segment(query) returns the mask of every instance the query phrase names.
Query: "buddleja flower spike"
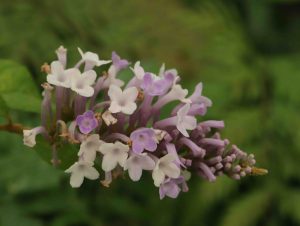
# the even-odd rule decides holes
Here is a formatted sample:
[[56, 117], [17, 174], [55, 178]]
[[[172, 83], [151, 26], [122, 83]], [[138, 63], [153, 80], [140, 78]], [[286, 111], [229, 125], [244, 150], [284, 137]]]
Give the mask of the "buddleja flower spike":
[[[71, 174], [70, 185], [74, 187], [80, 187], [85, 179], [95, 180], [102, 176], [101, 183], [107, 187], [119, 175], [127, 174], [132, 181], [139, 181], [143, 174], [150, 172], [152, 176], [154, 185], [158, 188], [161, 199], [167, 196], [175, 199], [180, 192], [188, 192], [187, 182], [191, 176], [196, 175], [211, 182], [224, 174], [236, 180], [247, 175], [265, 175], [266, 170], [254, 167], [255, 163], [254, 155], [249, 155], [234, 145], [230, 146], [228, 139], [222, 139], [218, 131], [224, 127], [224, 122], [213, 120], [202, 121], [196, 120], [207, 113], [207, 109], [212, 106], [212, 101], [202, 94], [203, 85], [199, 82], [191, 96], [179, 83], [180, 77], [175, 69], [166, 70], [163, 64], [158, 74], [145, 71], [138, 61], [131, 67], [132, 77], [127, 84], [118, 77], [121, 71], [129, 67], [129, 62], [113, 52], [110, 60], [100, 60], [96, 53], [79, 51], [81, 58], [74, 68], [67, 68], [67, 50], [61, 46], [57, 51], [58, 60], [42, 67], [47, 74], [47, 83], [43, 84], [44, 90], [44, 98], [42, 105], [41, 125], [31, 130], [24, 130], [24, 144], [30, 147], [37, 145], [36, 136], [41, 134], [52, 147], [52, 162], [57, 166], [65, 163], [62, 159], [66, 145], [75, 147], [77, 152], [65, 162], [73, 160], [64, 171]], [[163, 119], [160, 113], [164, 111], [164, 107], [171, 102], [177, 103], [176, 107], [169, 113], [169, 117]], [[94, 69], [110, 63], [107, 73], [103, 72], [103, 76], [98, 76]]]

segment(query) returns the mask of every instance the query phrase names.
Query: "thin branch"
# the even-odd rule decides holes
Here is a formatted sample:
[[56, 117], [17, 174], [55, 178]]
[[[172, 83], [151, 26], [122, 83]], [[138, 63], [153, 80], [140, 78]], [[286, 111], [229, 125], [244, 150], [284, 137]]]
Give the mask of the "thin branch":
[[12, 133], [21, 134], [23, 134], [23, 130], [26, 129], [23, 125], [19, 124], [15, 124], [10, 121], [9, 122], [9, 123], [4, 125], [0, 125], [0, 131], [4, 131]]

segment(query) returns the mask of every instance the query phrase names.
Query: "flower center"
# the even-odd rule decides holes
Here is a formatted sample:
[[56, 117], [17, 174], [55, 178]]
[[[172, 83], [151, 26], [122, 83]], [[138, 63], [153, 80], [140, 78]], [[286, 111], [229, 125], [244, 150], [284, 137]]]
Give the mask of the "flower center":
[[90, 120], [84, 120], [82, 124], [83, 124], [84, 127], [90, 127], [91, 123], [90, 124]]
[[142, 141], [146, 140], [145, 139], [145, 136], [142, 134], [139, 135], [139, 140]]
[[86, 143], [86, 147], [89, 149], [93, 147], [94, 146], [94, 142], [90, 141]]
[[84, 85], [82, 81], [78, 81], [76, 85], [77, 89], [83, 89], [84, 87]]
[[116, 149], [112, 149], [114, 150], [112, 151], [114, 155], [115, 155], [119, 154], [120, 150], [118, 148], [114, 148]]
[[125, 99], [121, 99], [119, 102], [119, 105], [123, 107], [126, 105], [126, 100]]
[[57, 80], [60, 82], [65, 82], [66, 78], [65, 80], [65, 77], [63, 73], [59, 73], [57, 77]]
[[134, 158], [133, 156], [132, 163], [136, 164], [139, 163], [139, 158], [135, 156]]

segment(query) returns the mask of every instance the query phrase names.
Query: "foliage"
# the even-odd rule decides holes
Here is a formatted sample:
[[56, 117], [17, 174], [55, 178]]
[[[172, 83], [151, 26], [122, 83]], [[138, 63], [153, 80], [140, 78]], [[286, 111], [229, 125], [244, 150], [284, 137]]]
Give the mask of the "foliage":
[[[297, 86], [300, 80], [299, 5], [296, 1], [207, 1], [174, 1], [168, 0], [146, 1], [131, 0], [123, 1], [108, 0], [100, 1], [45, 1], [29, 0], [1, 1], [0, 14], [0, 57], [13, 59], [26, 65], [33, 75], [34, 82], [23, 67], [8, 61], [0, 61], [0, 112], [11, 115], [16, 120], [29, 126], [38, 119], [30, 113], [21, 113], [14, 110], [37, 112], [40, 98], [35, 85], [44, 80], [39, 70], [41, 64], [54, 58], [53, 50], [62, 43], [70, 49], [80, 46], [98, 51], [102, 57], [107, 57], [113, 49], [132, 61], [141, 58], [148, 68], [159, 68], [158, 62], [164, 61], [168, 67], [177, 67], [187, 88], [191, 88], [198, 79], [204, 81], [204, 93], [214, 101], [214, 106], [208, 114], [211, 118], [224, 119], [227, 124], [223, 134], [249, 152], [254, 152], [263, 167], [269, 168], [270, 174], [262, 178], [252, 178], [237, 182], [228, 181], [226, 177], [214, 184], [192, 180], [190, 192], [175, 200], [160, 201], [152, 187], [150, 178], [145, 178], [141, 184], [133, 184], [120, 180], [107, 189], [88, 183], [80, 190], [71, 190], [64, 175], [41, 161], [35, 151], [24, 148], [20, 137], [0, 132], [0, 149], [2, 154], [0, 160], [0, 225], [45, 225], [57, 226], [64, 225], [157, 225], [223, 225], [262, 225], [266, 226], [285, 225], [300, 225], [298, 160], [300, 156], [300, 131], [299, 114], [300, 92]], [[72, 51], [71, 56], [79, 53]]]
[[[34, 84], [30, 74], [25, 67], [19, 65], [13, 62], [6, 60], [0, 60], [0, 77], [1, 81], [0, 88], [0, 104], [1, 108], [0, 113], [7, 115], [10, 110], [20, 110], [30, 112], [40, 112], [40, 99], [36, 88]], [[25, 99], [26, 101], [22, 100]]]

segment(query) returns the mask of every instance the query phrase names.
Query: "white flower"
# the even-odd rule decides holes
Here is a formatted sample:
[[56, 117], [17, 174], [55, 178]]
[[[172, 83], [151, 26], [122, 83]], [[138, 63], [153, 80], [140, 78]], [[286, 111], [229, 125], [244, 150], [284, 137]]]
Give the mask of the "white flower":
[[143, 67], [140, 66], [140, 61], [139, 61], [135, 63], [134, 68], [130, 68], [134, 73], [137, 78], [137, 79], [142, 80], [145, 74], [145, 72], [143, 68]]
[[117, 165], [118, 164], [123, 167], [124, 167], [124, 165], [128, 156], [129, 148], [129, 146], [118, 141], [114, 143], [104, 143], [100, 146], [99, 151], [103, 154], [102, 169], [106, 172], [108, 172], [114, 169]]
[[99, 149], [99, 148], [103, 143], [104, 142], [99, 139], [99, 135], [98, 134], [94, 134], [92, 135], [87, 137], [81, 144], [80, 149], [78, 153], [78, 156], [82, 156], [84, 160], [85, 161], [90, 162], [94, 162], [95, 158], [96, 158], [96, 154]]
[[75, 162], [72, 166], [65, 171], [67, 173], [71, 173], [70, 184], [73, 188], [77, 188], [80, 187], [83, 182], [84, 178], [87, 178], [91, 180], [95, 180], [99, 177], [99, 173], [98, 172], [93, 166], [94, 165], [93, 162], [79, 161], [80, 162]]
[[107, 76], [103, 84], [103, 87], [106, 88], [110, 87], [111, 85], [115, 85], [119, 87], [122, 87], [124, 85], [124, 81], [121, 80], [116, 78], [116, 74], [117, 75], [114, 70], [115, 66], [113, 64], [109, 69]]
[[48, 74], [47, 77], [47, 82], [53, 85], [59, 86], [61, 87], [70, 88], [71, 84], [71, 78], [76, 71], [76, 69], [72, 68], [73, 69], [64, 70], [64, 67], [62, 63], [58, 61], [55, 61], [51, 63], [51, 74]]
[[94, 88], [90, 85], [93, 85], [95, 82], [97, 76], [95, 71], [91, 70], [87, 71], [82, 74], [81, 73], [78, 69], [74, 69], [74, 72], [71, 78], [72, 78], [71, 83], [71, 89], [80, 95], [86, 97], [91, 97], [94, 93]]
[[125, 89], [127, 90], [122, 91], [121, 88], [115, 85], [111, 85], [109, 89], [108, 94], [111, 100], [111, 104], [109, 110], [110, 112], [115, 113], [121, 112], [125, 114], [130, 115], [136, 110], [137, 106], [135, 102], [136, 99], [138, 95], [138, 91], [136, 87], [132, 87]]
[[34, 130], [23, 130], [23, 139], [24, 145], [28, 146], [29, 147], [34, 147], [36, 144], [36, 134]]
[[91, 52], [87, 52], [83, 53], [83, 52], [79, 47], [78, 50], [82, 58], [82, 59], [86, 64], [85, 69], [88, 70], [92, 69], [95, 65], [96, 66], [100, 67], [99, 66], [107, 64], [111, 62], [111, 60], [99, 60], [99, 56], [95, 53]]
[[108, 111], [106, 111], [102, 114], [102, 118], [106, 125], [109, 126], [114, 124], [117, 123], [117, 119], [113, 116], [111, 112], [107, 110]]
[[23, 130], [23, 139], [24, 145], [25, 145], [32, 148], [33, 147], [36, 145], [36, 137], [37, 135], [42, 133], [46, 131], [45, 130], [44, 127], [36, 127], [36, 128], [29, 130]]
[[188, 113], [190, 108], [190, 104], [185, 104], [177, 113], [177, 128], [184, 136], [189, 137], [187, 130], [192, 130], [196, 128], [197, 126], [197, 121], [195, 117], [193, 116], [189, 116]]
[[177, 157], [172, 154], [168, 154], [160, 158], [156, 163], [156, 165], [152, 173], [152, 177], [154, 181], [155, 186], [159, 187], [164, 181], [166, 176], [170, 177], [171, 178], [178, 178], [180, 175], [180, 168], [175, 164], [172, 162], [177, 159], [175, 158]]
[[164, 96], [163, 96], [160, 98], [158, 100], [154, 105], [153, 108], [158, 109], [172, 101], [179, 100], [184, 103], [191, 103], [191, 100], [184, 98], [187, 96], [188, 92], [188, 90], [181, 87], [181, 85], [175, 84], [177, 85], [173, 85], [171, 90]]
[[143, 169], [144, 170], [153, 170], [155, 166], [155, 164], [154, 160], [145, 153], [139, 154], [132, 153], [131, 155], [126, 162], [124, 167], [124, 171], [128, 169], [129, 176], [133, 181], [137, 181], [141, 179]]
[[182, 86], [177, 84], [173, 86], [171, 90], [168, 94], [169, 95], [173, 97], [173, 98], [181, 101], [182, 102], [187, 103], [191, 103], [191, 101], [190, 100], [185, 98], [187, 96], [188, 92], [188, 90], [186, 89], [184, 89], [181, 87]]

